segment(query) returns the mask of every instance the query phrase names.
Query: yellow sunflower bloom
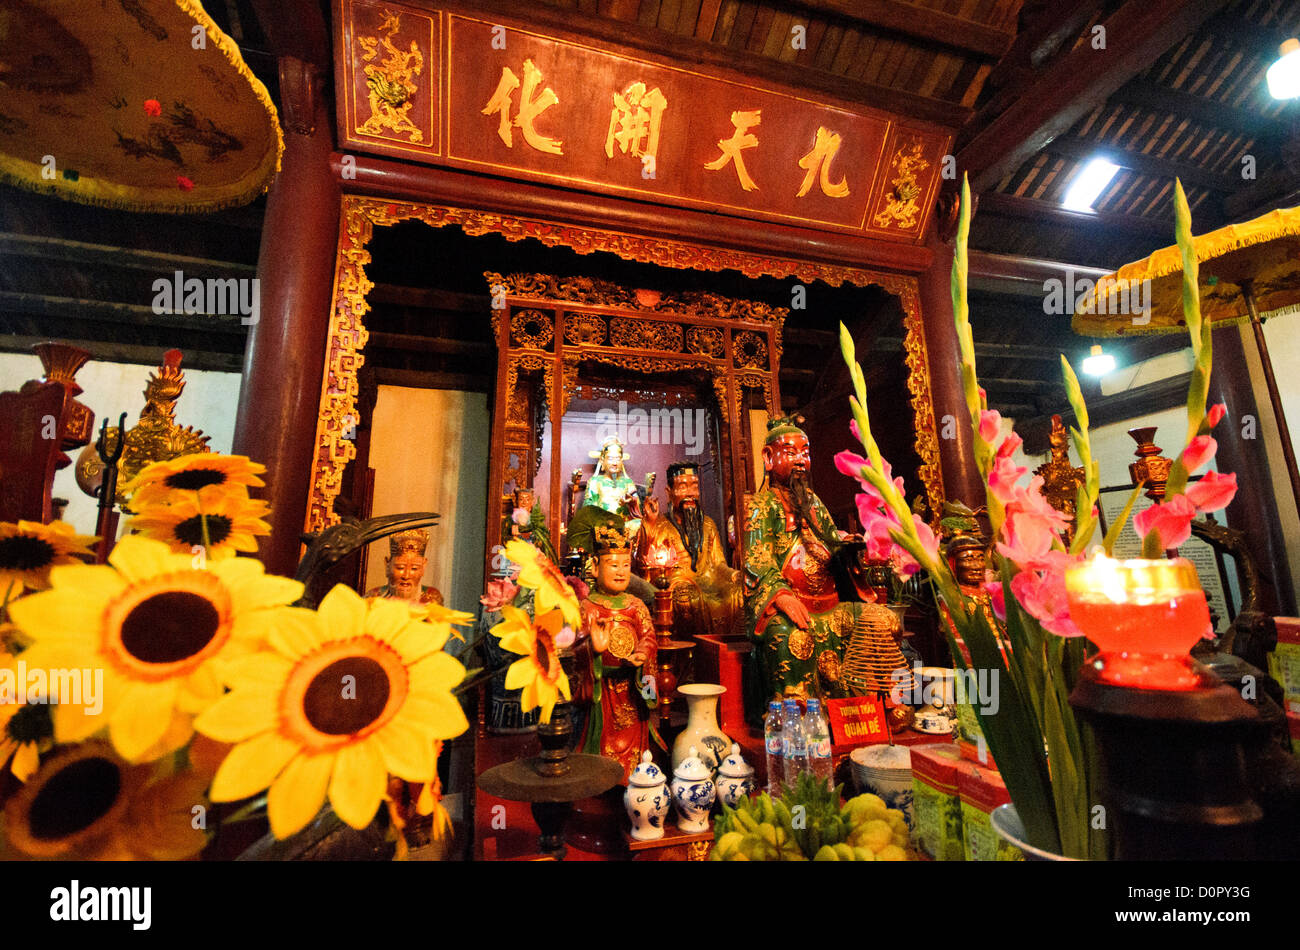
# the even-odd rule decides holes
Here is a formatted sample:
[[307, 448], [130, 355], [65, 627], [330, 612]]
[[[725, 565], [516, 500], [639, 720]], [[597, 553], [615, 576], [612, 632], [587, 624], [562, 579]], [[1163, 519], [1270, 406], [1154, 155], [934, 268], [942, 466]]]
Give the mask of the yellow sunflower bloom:
[[265, 472], [265, 466], [251, 461], [246, 456], [232, 456], [213, 453], [199, 453], [153, 463], [146, 467], [129, 483], [123, 487], [123, 493], [130, 498], [131, 509], [138, 511], [147, 506], [174, 501], [179, 497], [176, 492], [192, 493], [215, 487], [243, 486], [245, 495], [247, 486], [264, 486], [264, 482], [256, 476]]
[[50, 569], [56, 565], [81, 563], [78, 554], [94, 559], [93, 545], [99, 537], [78, 535], [72, 526], [58, 520], [46, 525], [38, 522], [20, 521], [16, 523], [0, 522], [0, 602], [9, 597], [17, 597], [25, 587], [38, 590], [48, 588]]
[[[49, 707], [34, 704], [0, 701], [0, 773], [7, 766], [20, 782], [26, 782], [38, 768], [40, 747], [50, 740]], [[0, 677], [11, 678], [8, 682], [15, 682], [18, 675], [15, 656], [0, 653]]]
[[576, 629], [581, 626], [582, 620], [578, 599], [557, 567], [537, 547], [519, 539], [513, 539], [506, 543], [505, 555], [510, 561], [519, 566], [518, 585], [535, 590], [536, 614], [541, 615], [557, 608], [561, 610], [565, 621]]
[[566, 700], [571, 698], [569, 681], [561, 666], [555, 639], [564, 625], [565, 618], [560, 611], [551, 611], [542, 615], [535, 624], [527, 613], [511, 605], [501, 607], [504, 619], [489, 631], [500, 639], [501, 648], [524, 656], [509, 667], [505, 682], [505, 689], [521, 688], [521, 707], [525, 711], [540, 707], [542, 723], [549, 722], [553, 709], [562, 694]]
[[223, 695], [216, 662], [255, 649], [278, 625], [285, 606], [302, 596], [301, 583], [265, 573], [259, 560], [236, 557], [195, 571], [190, 555], [172, 554], [163, 543], [129, 535], [116, 544], [108, 565], [55, 567], [51, 575], [52, 589], [25, 597], [8, 605], [11, 617], [32, 643], [22, 656], [28, 668], [102, 671], [102, 692], [95, 704], [62, 702], [54, 710], [55, 739], [61, 743], [81, 741], [106, 727], [115, 750], [130, 762], [150, 760], [183, 746], [192, 734], [192, 718]]
[[96, 740], [65, 749], [48, 760], [28, 783], [8, 801], [4, 814], [4, 838], [11, 849], [21, 857], [84, 860], [179, 860], [195, 856], [205, 845], [208, 837], [195, 817], [206, 814], [208, 803], [203, 794], [203, 779], [189, 773], [165, 774], [159, 766], [132, 766], [116, 755], [107, 743]]
[[[217, 560], [233, 556], [236, 551], [257, 552], [256, 536], [270, 535], [270, 525], [260, 517], [269, 513], [269, 504], [237, 492], [228, 492], [178, 495], [171, 504], [157, 504], [141, 509], [125, 526], [145, 536], [166, 543], [176, 553], [191, 554], [196, 546], [205, 548], [205, 558]], [[204, 538], [203, 519], [207, 521], [207, 544]]]
[[235, 745], [218, 770], [210, 789], [214, 802], [245, 799], [269, 787], [268, 814], [276, 838], [287, 838], [310, 822], [328, 799], [338, 817], [356, 829], [368, 826], [385, 798], [390, 774], [410, 782], [430, 782], [436, 775], [436, 743], [463, 733], [469, 725], [453, 690], [464, 678], [465, 668], [442, 650], [450, 634], [450, 625], [425, 623], [413, 617], [406, 605], [389, 600], [367, 601], [341, 584], [327, 594], [316, 612], [293, 608], [268, 639], [269, 647], [225, 665], [223, 675], [232, 691], [200, 716], [194, 725], [201, 735]]

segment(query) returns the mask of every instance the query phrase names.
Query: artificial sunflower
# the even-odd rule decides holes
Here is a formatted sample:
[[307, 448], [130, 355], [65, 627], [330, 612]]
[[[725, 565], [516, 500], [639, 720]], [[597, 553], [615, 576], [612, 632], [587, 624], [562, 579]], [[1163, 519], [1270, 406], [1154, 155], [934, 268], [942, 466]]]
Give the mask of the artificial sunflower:
[[519, 539], [513, 539], [506, 543], [505, 555], [510, 561], [519, 566], [517, 581], [522, 586], [536, 591], [535, 600], [537, 613], [541, 615], [557, 608], [561, 610], [565, 621], [575, 628], [581, 627], [582, 619], [578, 600], [571, 587], [555, 565], [537, 547]]
[[80, 563], [78, 555], [94, 558], [94, 552], [90, 546], [98, 541], [98, 537], [78, 535], [72, 526], [60, 521], [44, 524], [38, 522], [20, 521], [16, 523], [0, 522], [0, 602], [20, 594], [24, 587], [38, 590], [48, 588], [50, 570], [54, 565]]
[[245, 494], [248, 486], [264, 486], [264, 482], [256, 476], [265, 472], [265, 466], [251, 461], [246, 456], [232, 456], [213, 453], [197, 453], [151, 464], [145, 468], [123, 488], [123, 493], [129, 497], [132, 509], [138, 511], [148, 506], [176, 500], [176, 492], [195, 493], [216, 487], [223, 488], [242, 486]]
[[157, 766], [132, 766], [117, 755], [107, 743], [96, 740], [62, 750], [51, 757], [5, 806], [4, 835], [7, 844], [22, 857], [85, 860], [177, 860], [195, 856], [206, 844], [207, 836], [196, 817], [206, 815], [208, 804], [203, 794], [204, 779], [189, 773], [166, 774]]
[[562, 694], [566, 700], [571, 698], [569, 681], [561, 666], [556, 641], [565, 625], [565, 618], [560, 611], [547, 611], [534, 623], [525, 611], [510, 605], [503, 605], [501, 609], [504, 619], [489, 631], [499, 638], [501, 648], [524, 656], [509, 667], [505, 682], [505, 689], [522, 688], [521, 705], [525, 711], [540, 707], [542, 723], [549, 722], [553, 709]]
[[[169, 545], [172, 550], [179, 553], [191, 554], [196, 546], [203, 548], [207, 559], [220, 559], [233, 556], [236, 551], [254, 552], [258, 549], [255, 537], [270, 534], [270, 525], [260, 517], [270, 512], [268, 504], [239, 492], [228, 492], [178, 495], [170, 504], [155, 504], [141, 509], [127, 524], [127, 528]], [[204, 520], [207, 532], [205, 540]]]
[[451, 632], [448, 623], [429, 624], [415, 618], [404, 604], [389, 600], [366, 600], [340, 584], [326, 595], [316, 612], [291, 608], [268, 639], [268, 647], [224, 666], [224, 680], [233, 690], [200, 716], [194, 725], [200, 734], [235, 745], [219, 768], [210, 789], [214, 801], [244, 800], [269, 786], [268, 815], [274, 836], [283, 839], [305, 827], [328, 799], [337, 816], [355, 829], [367, 827], [383, 802], [390, 774], [410, 782], [431, 782], [436, 775], [436, 742], [463, 733], [469, 725], [452, 690], [464, 678], [465, 668], [442, 650]]
[[[48, 704], [4, 702], [0, 704], [0, 772], [7, 766], [19, 781], [26, 782], [39, 766], [39, 754], [41, 746], [48, 743], [52, 735]], [[0, 654], [0, 676], [17, 677], [16, 658], [8, 654]]]
[[55, 567], [51, 574], [52, 589], [30, 595], [8, 605], [11, 617], [32, 643], [22, 656], [29, 668], [103, 670], [100, 715], [92, 715], [84, 704], [60, 703], [54, 711], [55, 737], [59, 743], [81, 741], [107, 726], [113, 746], [128, 761], [149, 760], [183, 746], [192, 734], [192, 717], [223, 695], [216, 662], [255, 649], [278, 624], [285, 605], [301, 597], [302, 583], [265, 573], [259, 560], [237, 557], [195, 570], [190, 556], [173, 554], [160, 542], [129, 535], [116, 545], [107, 565]]

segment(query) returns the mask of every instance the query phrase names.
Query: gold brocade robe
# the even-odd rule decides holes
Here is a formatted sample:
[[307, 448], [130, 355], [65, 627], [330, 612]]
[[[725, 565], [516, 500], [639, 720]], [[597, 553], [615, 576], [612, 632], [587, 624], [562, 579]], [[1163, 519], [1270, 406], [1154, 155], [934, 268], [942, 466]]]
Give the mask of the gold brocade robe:
[[650, 550], [667, 547], [673, 554], [673, 565], [667, 572], [669, 586], [673, 594], [675, 633], [693, 636], [711, 634], [720, 636], [738, 632], [743, 610], [743, 593], [739, 572], [729, 566], [716, 523], [708, 515], [703, 516], [703, 534], [700, 550], [693, 569], [690, 555], [679, 530], [666, 516], [662, 515], [653, 522], [642, 520], [636, 560], [650, 568]]

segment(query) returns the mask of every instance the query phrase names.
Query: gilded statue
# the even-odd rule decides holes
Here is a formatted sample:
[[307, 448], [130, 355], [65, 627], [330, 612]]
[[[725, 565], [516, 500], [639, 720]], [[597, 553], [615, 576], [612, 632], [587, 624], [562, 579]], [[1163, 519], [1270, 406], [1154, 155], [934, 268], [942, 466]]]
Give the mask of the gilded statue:
[[885, 609], [879, 605], [840, 601], [830, 569], [831, 555], [850, 537], [836, 528], [828, 510], [812, 489], [808, 477], [810, 458], [808, 437], [793, 418], [770, 420], [762, 454], [766, 474], [764, 485], [754, 496], [746, 514], [744, 568], [746, 630], [754, 641], [758, 679], [766, 700], [790, 695], [834, 697], [848, 695], [841, 669], [849, 643], [853, 640], [855, 660], [872, 668], [879, 676], [907, 666], [894, 638], [875, 636], [874, 615]]
[[[624, 464], [631, 459], [622, 442], [615, 436], [610, 436], [603, 441], [600, 449], [590, 452], [589, 456], [598, 460], [595, 473], [589, 481], [584, 496], [583, 507], [593, 506], [623, 517], [625, 530], [634, 535], [640, 527], [640, 504], [638, 487], [627, 472]], [[653, 473], [647, 477], [647, 489], [653, 485]]]
[[657, 640], [649, 610], [644, 603], [627, 590], [631, 580], [632, 542], [627, 533], [611, 526], [598, 525], [593, 536], [596, 562], [593, 588], [582, 603], [585, 635], [576, 646], [578, 677], [575, 700], [591, 702], [582, 751], [618, 761], [623, 768], [625, 783], [651, 741], [664, 747], [650, 721], [656, 701], [653, 684], [657, 652]]
[[661, 515], [658, 499], [647, 497], [636, 557], [643, 576], [649, 577], [659, 569], [665, 572], [667, 584], [673, 595], [675, 633], [696, 636], [707, 634], [725, 635], [737, 630], [743, 611], [743, 589], [740, 582], [740, 572], [729, 566], [717, 525], [700, 507], [699, 465], [691, 462], [678, 462], [669, 466], [667, 472], [668, 511]]
[[1078, 488], [1086, 481], [1083, 468], [1072, 466], [1069, 459], [1069, 434], [1059, 415], [1053, 415], [1049, 437], [1050, 459], [1035, 469], [1034, 474], [1043, 478], [1043, 495], [1051, 506], [1069, 519], [1069, 524], [1066, 530], [1066, 545], [1072, 541], [1076, 523]]
[[413, 529], [392, 535], [389, 540], [389, 555], [385, 561], [387, 581], [385, 585], [370, 589], [365, 596], [369, 598], [389, 598], [403, 600], [413, 604], [443, 604], [443, 597], [436, 588], [421, 584], [428, 562], [426, 554], [429, 538], [428, 531], [421, 529]]

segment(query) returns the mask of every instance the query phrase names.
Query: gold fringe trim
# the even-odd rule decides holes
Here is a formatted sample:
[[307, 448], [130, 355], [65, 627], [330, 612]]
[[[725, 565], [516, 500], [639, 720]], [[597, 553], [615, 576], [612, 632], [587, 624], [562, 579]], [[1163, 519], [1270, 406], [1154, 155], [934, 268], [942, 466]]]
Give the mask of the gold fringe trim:
[[[0, 154], [0, 181], [37, 193], [89, 205], [138, 212], [185, 214], [208, 213], [248, 204], [267, 191], [281, 167], [284, 141], [277, 110], [265, 86], [246, 65], [236, 43], [220, 30], [197, 0], [173, 0], [180, 10], [204, 28], [215, 47], [248, 87], [269, 118], [275, 144], [273, 155], [269, 151], [252, 171], [253, 184], [247, 185], [238, 182], [212, 189], [210, 198], [169, 202], [152, 201], [142, 196], [149, 193], [136, 186], [80, 177], [75, 181], [59, 178], [47, 181], [41, 177], [42, 165], [9, 155]], [[159, 195], [172, 193], [158, 190]]]

